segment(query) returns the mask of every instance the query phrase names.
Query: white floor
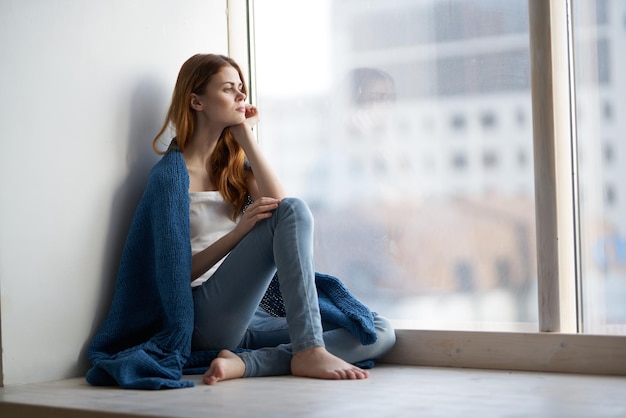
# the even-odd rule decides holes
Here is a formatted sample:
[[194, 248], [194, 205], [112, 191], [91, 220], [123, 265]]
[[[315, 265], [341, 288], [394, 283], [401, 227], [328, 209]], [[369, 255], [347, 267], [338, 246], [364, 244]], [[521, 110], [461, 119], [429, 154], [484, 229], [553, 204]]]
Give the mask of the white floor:
[[[188, 376], [198, 384], [193, 388], [162, 391], [138, 391], [91, 387], [81, 378], [48, 383], [0, 388], [0, 417], [9, 418], [15, 416], [76, 417], [101, 416], [202, 417], [337, 417], [348, 418], [381, 417], [626, 417], [626, 378], [620, 377], [462, 369], [413, 367], [409, 366], [379, 365], [371, 371], [370, 379], [360, 381], [327, 381], [299, 378], [290, 376], [233, 380], [210, 386], [202, 385], [199, 376]], [[26, 408], [24, 404], [46, 406], [47, 408]]]

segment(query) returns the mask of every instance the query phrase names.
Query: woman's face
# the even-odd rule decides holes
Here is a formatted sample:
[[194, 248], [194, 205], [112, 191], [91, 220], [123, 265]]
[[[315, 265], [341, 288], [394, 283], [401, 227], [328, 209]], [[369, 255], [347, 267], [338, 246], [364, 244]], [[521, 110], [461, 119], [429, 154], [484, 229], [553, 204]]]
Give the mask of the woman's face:
[[203, 115], [209, 124], [216, 125], [220, 129], [242, 123], [245, 119], [245, 103], [246, 95], [242, 92], [243, 84], [237, 70], [230, 66], [224, 66], [213, 76], [207, 85], [204, 92], [200, 95], [192, 94], [192, 104], [193, 108]]

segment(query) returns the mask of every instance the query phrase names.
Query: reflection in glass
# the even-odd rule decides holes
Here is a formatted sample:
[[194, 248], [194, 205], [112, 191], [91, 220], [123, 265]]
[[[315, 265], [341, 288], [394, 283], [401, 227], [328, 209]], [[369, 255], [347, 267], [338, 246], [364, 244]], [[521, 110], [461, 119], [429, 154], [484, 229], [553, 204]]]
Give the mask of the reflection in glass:
[[314, 1], [275, 0], [254, 2], [257, 94], [262, 116], [258, 137], [272, 159], [290, 193], [307, 199], [316, 217], [316, 269], [341, 277], [356, 295], [403, 327], [505, 330], [537, 330], [537, 316], [534, 193], [527, 0], [338, 0]]

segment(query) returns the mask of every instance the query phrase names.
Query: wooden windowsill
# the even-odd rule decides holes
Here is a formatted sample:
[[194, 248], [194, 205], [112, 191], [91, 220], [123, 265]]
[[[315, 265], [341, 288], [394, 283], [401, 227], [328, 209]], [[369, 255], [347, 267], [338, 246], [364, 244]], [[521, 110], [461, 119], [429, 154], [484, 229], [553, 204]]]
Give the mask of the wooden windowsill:
[[408, 330], [396, 330], [397, 342], [392, 352], [381, 360], [387, 363], [420, 366], [470, 368], [554, 372], [608, 375], [626, 375], [626, 336], [593, 335], [583, 334], [497, 332], [467, 331]]

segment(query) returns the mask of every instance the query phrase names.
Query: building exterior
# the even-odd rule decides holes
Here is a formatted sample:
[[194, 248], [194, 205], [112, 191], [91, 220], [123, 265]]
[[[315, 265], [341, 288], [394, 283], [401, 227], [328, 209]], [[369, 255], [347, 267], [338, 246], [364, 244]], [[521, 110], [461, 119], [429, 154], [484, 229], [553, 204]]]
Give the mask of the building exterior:
[[[532, 112], [530, 88], [530, 61], [527, 0], [412, 0], [380, 1], [342, 0], [328, 2], [333, 86], [317, 95], [287, 102], [267, 102], [280, 109], [269, 123], [268, 136], [290, 139], [274, 141], [272, 150], [288, 175], [288, 184], [310, 202], [317, 218], [319, 246], [316, 262], [319, 268], [339, 274], [362, 297], [375, 305], [386, 299], [386, 308], [398, 305], [402, 297], [417, 305], [422, 297], [485, 294], [491, 292], [506, 292], [516, 309], [495, 319], [469, 313], [466, 320], [533, 321], [536, 314], [536, 265]], [[576, 49], [581, 51], [576, 68], [580, 96], [577, 107], [583, 266], [586, 275], [614, 273], [626, 280], [626, 198], [625, 165], [619, 162], [626, 156], [625, 123], [618, 115], [623, 113], [626, 81], [616, 76], [624, 66], [623, 48], [625, 38], [626, 4], [619, 1], [600, 0], [585, 2], [576, 11]], [[391, 81], [366, 84], [354, 76], [355, 70], [385, 73]], [[596, 293], [607, 290], [589, 285], [589, 290]], [[357, 99], [368, 92], [370, 100]], [[304, 111], [306, 119], [296, 116]]]

